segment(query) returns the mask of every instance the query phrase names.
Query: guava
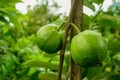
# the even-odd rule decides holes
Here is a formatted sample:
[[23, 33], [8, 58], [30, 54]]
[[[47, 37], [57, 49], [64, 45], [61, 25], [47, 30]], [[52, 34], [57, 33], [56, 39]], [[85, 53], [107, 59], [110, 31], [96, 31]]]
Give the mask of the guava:
[[43, 51], [47, 53], [51, 53], [49, 54], [55, 53], [61, 49], [63, 37], [62, 38], [62, 33], [58, 31], [57, 30], [58, 26], [54, 24], [50, 24], [46, 25], [40, 28], [37, 33], [36, 36], [36, 42], [39, 48]]
[[105, 58], [107, 53], [107, 47], [105, 39], [104, 39], [100, 33], [90, 30], [86, 30], [82, 32], [73, 37], [71, 44], [70, 51], [71, 51], [71, 55], [76, 64], [82, 67], [87, 67], [85, 68], [96, 66], [101, 66], [101, 65]]

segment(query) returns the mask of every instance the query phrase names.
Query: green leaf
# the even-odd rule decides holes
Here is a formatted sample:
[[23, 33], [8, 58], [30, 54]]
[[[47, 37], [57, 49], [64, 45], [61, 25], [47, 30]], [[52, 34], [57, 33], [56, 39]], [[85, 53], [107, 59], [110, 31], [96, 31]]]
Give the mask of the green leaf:
[[7, 75], [8, 73], [8, 71], [6, 67], [4, 66], [6, 65], [1, 65], [1, 68], [4, 75]]
[[17, 14], [16, 14], [13, 12], [7, 12], [8, 17], [9, 17], [11, 22], [13, 23], [15, 27], [20, 27], [20, 23], [19, 23]]
[[9, 27], [5, 25], [3, 28], [3, 34], [5, 34], [9, 31]]
[[0, 9], [0, 13], [3, 15], [7, 16], [7, 17], [11, 20], [9, 21], [13, 23], [15, 27], [20, 27], [20, 22], [19, 24], [17, 13], [16, 15], [15, 11], [6, 10], [1, 8]]
[[6, 14], [7, 16], [7, 11], [4, 9], [0, 8], [0, 13], [1, 17], [5, 18], [4, 17]]
[[93, 11], [95, 11], [95, 7], [92, 2], [88, 0], [84, 0], [84, 5], [91, 9]]
[[82, 30], [88, 29], [90, 25], [91, 20], [90, 16], [86, 15], [88, 14], [83, 14], [83, 25]]
[[102, 69], [102, 67], [90, 67], [92, 68], [88, 68], [88, 71], [87, 76], [88, 80], [91, 80], [96, 77], [101, 73]]
[[103, 3], [105, 1], [103, 0], [84, 0], [92, 3], [94, 3], [98, 4], [98, 5]]
[[28, 75], [30, 75], [34, 74], [37, 70], [37, 69], [33, 67], [29, 69]]
[[50, 69], [54, 70], [58, 70], [58, 64], [54, 64], [49, 62], [45, 62], [40, 60], [34, 59], [30, 60], [29, 60], [23, 63], [23, 66], [34, 67], [41, 67]]
[[19, 64], [19, 60], [18, 57], [14, 56], [16, 55], [11, 55], [11, 59], [15, 62], [13, 63]]
[[[42, 80], [57, 80], [57, 73], [40, 73], [39, 75], [39, 79]], [[63, 78], [62, 76], [62, 80], [65, 80], [64, 76]]]
[[15, 3], [20, 2], [22, 1], [20, 0], [0, 0], [0, 7], [5, 7], [7, 6], [12, 7], [10, 6], [15, 5]]
[[93, 2], [97, 4], [100, 4], [104, 2], [104, 0], [90, 0]]
[[1, 16], [0, 14], [0, 21], [7, 23], [9, 22], [3, 17], [5, 16]]
[[109, 27], [114, 28], [120, 30], [120, 26], [119, 28], [120, 24], [119, 25], [120, 21], [116, 19], [116, 17], [110, 15], [106, 15], [102, 14], [104, 15], [99, 15], [98, 19], [97, 20], [97, 24], [101, 27]]
[[45, 57], [52, 58], [56, 56], [58, 56], [58, 54], [46, 54], [46, 53], [42, 56]]
[[12, 60], [11, 55], [6, 55], [5, 58], [6, 56], [6, 60], [5, 64], [8, 71], [11, 71], [13, 69], [14, 63], [13, 58]]
[[[120, 65], [120, 52], [118, 53], [117, 53], [113, 56], [114, 62], [115, 63], [118, 65]], [[120, 67], [118, 68], [119, 69], [120, 69]], [[118, 70], [118, 71], [119, 71], [120, 70]]]

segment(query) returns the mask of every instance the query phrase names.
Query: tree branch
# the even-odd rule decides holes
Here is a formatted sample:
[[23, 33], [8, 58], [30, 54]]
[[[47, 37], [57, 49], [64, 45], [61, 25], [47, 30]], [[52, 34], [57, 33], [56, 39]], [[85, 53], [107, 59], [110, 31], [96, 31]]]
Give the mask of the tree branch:
[[[82, 27], [83, 15], [83, 0], [75, 0], [75, 8], [74, 7], [75, 11], [74, 9], [74, 14], [72, 18], [72, 23], [73, 23], [78, 27], [80, 31], [82, 31]], [[71, 80], [82, 80], [81, 69], [78, 65], [76, 65], [71, 56]], [[75, 30], [72, 28], [71, 29], [71, 37], [70, 35], [71, 39], [71, 41], [73, 37], [77, 34]], [[73, 2], [74, 0], [70, 1]]]
[[72, 5], [68, 19], [67, 23], [65, 25], [65, 31], [63, 39], [62, 48], [60, 52], [60, 60], [58, 72], [58, 80], [61, 80], [62, 72], [63, 63], [64, 59], [65, 48], [68, 34], [68, 32], [70, 28], [70, 23], [71, 23], [74, 12], [75, 8], [74, 10], [75, 7], [74, 2], [75, 4], [75, 0], [72, 2]]

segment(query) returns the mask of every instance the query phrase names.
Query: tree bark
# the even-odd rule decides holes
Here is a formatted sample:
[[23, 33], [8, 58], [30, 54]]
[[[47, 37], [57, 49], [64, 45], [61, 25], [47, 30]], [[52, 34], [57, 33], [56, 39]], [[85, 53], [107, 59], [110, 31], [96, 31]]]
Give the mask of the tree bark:
[[[61, 80], [62, 72], [63, 63], [64, 59], [65, 48], [68, 34], [68, 32], [70, 28], [70, 24], [71, 22], [75, 24], [77, 27], [78, 25], [78, 27], [80, 30], [81, 32], [82, 20], [82, 14], [83, 10], [82, 12], [83, 6], [83, 1], [81, 0], [72, 0], [72, 3], [70, 12], [67, 23], [66, 23], [65, 27], [65, 31], [62, 45], [62, 48], [60, 52], [60, 60], [58, 72], [58, 79], [56, 80]], [[81, 77], [81, 73], [80, 75], [81, 72], [80, 67], [77, 66], [71, 58], [71, 80], [82, 80]], [[71, 36], [70, 36], [72, 40], [72, 37], [76, 34], [73, 28], [71, 31]]]
[[[83, 0], [75, 0], [75, 5], [74, 12], [72, 19], [72, 23], [73, 23], [78, 27], [80, 31], [82, 31], [82, 27], [83, 15]], [[78, 65], [76, 65], [71, 56], [71, 80], [82, 80], [81, 69]], [[75, 30], [72, 28], [71, 29], [71, 37], [70, 35], [71, 39], [72, 41], [72, 39], [76, 34]], [[71, 0], [71, 4], [72, 3], [74, 0]]]
[[62, 71], [64, 59], [65, 49], [67, 39], [69, 28], [70, 30], [70, 23], [71, 23], [74, 12], [75, 8], [74, 10], [75, 6], [74, 8], [75, 2], [76, 1], [73, 1], [71, 9], [69, 15], [68, 20], [65, 25], [65, 31], [63, 39], [62, 48], [60, 52], [60, 59], [58, 71], [58, 79], [56, 80], [61, 80], [62, 75]]
[[[83, 0], [75, 0], [75, 5], [74, 12], [72, 19], [72, 22], [81, 30], [79, 31], [83, 30], [80, 28], [82, 28], [83, 14]], [[71, 4], [72, 3], [74, 0], [71, 0]], [[74, 30], [73, 29], [73, 31], [74, 31]]]

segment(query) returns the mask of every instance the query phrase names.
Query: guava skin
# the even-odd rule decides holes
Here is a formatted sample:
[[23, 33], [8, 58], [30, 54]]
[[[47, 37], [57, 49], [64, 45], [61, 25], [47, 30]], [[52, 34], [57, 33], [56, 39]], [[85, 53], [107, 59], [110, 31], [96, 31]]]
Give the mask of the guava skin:
[[47, 25], [46, 25], [40, 28], [37, 33], [36, 36], [36, 42], [39, 48], [43, 51], [47, 53], [51, 53], [49, 54], [55, 53], [61, 49], [62, 43], [63, 38], [61, 33], [56, 30], [58, 26], [54, 24], [49, 24]]
[[74, 37], [73, 38], [71, 43], [70, 52], [71, 50], [71, 55], [76, 64], [77, 64], [82, 67], [90, 67], [97, 66], [101, 65], [102, 61], [105, 59], [107, 51], [107, 47], [105, 39], [100, 35], [100, 33], [93, 31], [89, 30], [85, 30], [87, 31], [84, 31], [78, 34]]

